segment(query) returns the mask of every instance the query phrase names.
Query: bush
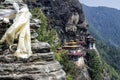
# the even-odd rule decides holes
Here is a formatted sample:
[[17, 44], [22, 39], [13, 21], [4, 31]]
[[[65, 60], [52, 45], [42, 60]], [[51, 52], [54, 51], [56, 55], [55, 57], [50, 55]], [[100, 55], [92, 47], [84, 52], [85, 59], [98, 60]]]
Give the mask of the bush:
[[41, 27], [42, 27], [46, 28], [47, 24], [47, 19], [45, 15], [43, 13], [40, 8], [34, 8], [29, 11], [32, 13], [32, 17], [35, 18], [40, 19], [42, 23]]
[[48, 26], [47, 22], [47, 18], [46, 17], [39, 8], [35, 8], [31, 9], [31, 12], [34, 18], [40, 19], [42, 23], [40, 27], [37, 32], [38, 34], [38, 35], [37, 39], [42, 42], [46, 42], [50, 44], [53, 51], [55, 51], [55, 49], [59, 46], [59, 42], [58, 44], [55, 44], [54, 42], [58, 36], [56, 30], [52, 29], [47, 30], [47, 24]]
[[67, 74], [66, 79], [69, 80], [73, 80], [70, 74]]
[[55, 53], [55, 59], [60, 62], [60, 63], [63, 67], [63, 68], [67, 75], [67, 80], [75, 80], [77, 71], [75, 66], [74, 63], [69, 60], [67, 54], [66, 55], [67, 51], [63, 51], [62, 53]]
[[114, 69], [115, 68], [113, 68], [109, 65], [107, 63], [103, 62], [103, 67], [106, 71], [108, 74], [110, 78], [110, 80], [120, 80], [120, 76], [119, 75]]
[[102, 64], [100, 59], [96, 51], [94, 50], [91, 50], [87, 51], [87, 57], [86, 55], [87, 61], [87, 63], [89, 67], [89, 72], [92, 80], [102, 80]]

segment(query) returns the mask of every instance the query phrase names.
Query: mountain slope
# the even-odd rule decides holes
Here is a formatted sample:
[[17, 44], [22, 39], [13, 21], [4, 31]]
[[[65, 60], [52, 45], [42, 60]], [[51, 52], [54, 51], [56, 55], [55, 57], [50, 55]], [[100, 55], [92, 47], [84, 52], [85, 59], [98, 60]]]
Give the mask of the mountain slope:
[[88, 20], [90, 26], [89, 30], [91, 33], [96, 39], [96, 45], [100, 53], [102, 59], [104, 60], [110, 65], [119, 73], [120, 73], [120, 48], [115, 46], [120, 46], [119, 36], [120, 32], [119, 33], [120, 29], [120, 24], [119, 26], [120, 18], [120, 11], [115, 9], [102, 7], [90, 7], [83, 5], [83, 9], [87, 20]]
[[[103, 39], [108, 42], [109, 42], [114, 45], [116, 46], [120, 46], [120, 39], [119, 41], [120, 35], [119, 37], [120, 31], [120, 24], [119, 26], [120, 20], [120, 10], [115, 9], [111, 8], [103, 7], [90, 7], [83, 5], [84, 14], [85, 14], [87, 20], [88, 20], [90, 27], [91, 28], [95, 28], [95, 29], [97, 33], [98, 35], [99, 33], [100, 38], [102, 35], [102, 39]], [[89, 30], [93, 33], [92, 29]]]

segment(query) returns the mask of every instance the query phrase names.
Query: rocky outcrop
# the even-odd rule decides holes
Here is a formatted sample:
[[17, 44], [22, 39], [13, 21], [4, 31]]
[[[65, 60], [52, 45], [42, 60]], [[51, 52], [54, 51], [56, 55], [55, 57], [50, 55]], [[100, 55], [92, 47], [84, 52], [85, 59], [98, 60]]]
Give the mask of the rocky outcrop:
[[[48, 28], [52, 28], [56, 29], [56, 30], [58, 33], [60, 38], [59, 38], [62, 44], [63, 43], [67, 41], [73, 40], [86, 41], [88, 36], [89, 36], [88, 27], [88, 25], [84, 17], [83, 10], [82, 12], [82, 7], [79, 1], [80, 0], [31, 0], [27, 1], [27, 0], [24, 2], [28, 3], [30, 8], [32, 8], [36, 6], [42, 9], [43, 12], [46, 16], [48, 20]], [[78, 73], [76, 74], [78, 74], [76, 80], [90, 80], [90, 77], [86, 67], [85, 65], [82, 69], [80, 68], [76, 68], [78, 69]]]
[[[0, 44], [0, 80], [66, 80], [66, 75], [64, 71], [63, 72], [62, 67], [54, 58], [53, 52], [51, 51], [50, 46], [48, 43], [38, 41], [36, 38], [39, 35], [36, 33], [36, 29], [38, 29], [42, 22], [37, 19], [32, 19], [31, 22], [30, 27], [31, 25], [31, 39], [32, 51], [33, 53], [31, 57], [27, 59], [16, 58], [13, 54], [17, 48], [17, 44], [18, 40], [15, 40], [15, 43], [12, 45], [8, 46], [6, 43]], [[9, 27], [13, 22], [12, 19], [10, 22], [6, 23], [2, 20], [0, 20], [0, 40], [1, 38]], [[9, 3], [9, 0], [5, 0], [8, 2], [4, 4], [8, 6], [6, 7], [12, 9], [11, 7], [12, 7], [11, 3]], [[3, 7], [4, 3], [3, 2], [1, 6]]]
[[[40, 7], [46, 16], [48, 20], [48, 28], [52, 28], [56, 29], [60, 37], [61, 41], [61, 43], [68, 42], [71, 40], [82, 41], [86, 42], [86, 43], [88, 46], [84, 48], [90, 49], [89, 48], [89, 42], [87, 41], [89, 37], [88, 26], [88, 24], [85, 19], [84, 16], [82, 9], [82, 7], [79, 1], [80, 0], [31, 0], [27, 1], [29, 0], [23, 0], [30, 5], [28, 6], [32, 8], [34, 7], [32, 6], [36, 7], [34, 6]], [[91, 80], [90, 77], [90, 76], [88, 72], [88, 67], [86, 66], [82, 67], [84, 68], [78, 67], [77, 70], [77, 75], [76, 80]], [[109, 80], [109, 77], [106, 72], [104, 72], [105, 78], [104, 76], [104, 80]], [[94, 49], [93, 47], [92, 49]]]
[[76, 80], [82, 80], [80, 79], [85, 80], [91, 80], [90, 76], [88, 72], [88, 69], [84, 66], [83, 68], [79, 68], [78, 66], [77, 71], [77, 76]]
[[[51, 27], [57, 30], [57, 31], [60, 36], [61, 42], [72, 40], [78, 39], [81, 40], [85, 40], [86, 36], [90, 34], [87, 32], [88, 26], [88, 24], [86, 23], [82, 9], [82, 7], [79, 1], [80, 0], [40, 0], [42, 1], [38, 0], [31, 0], [26, 2], [31, 6], [31, 8], [36, 6], [41, 8], [45, 15], [47, 16], [48, 20], [48, 28], [52, 28]], [[36, 4], [32, 2], [33, 1], [37, 2], [36, 3]]]
[[[75, 40], [86, 41], [87, 37], [88, 35], [89, 37], [88, 26], [88, 25], [86, 21], [85, 20], [84, 15], [82, 9], [82, 7], [79, 1], [80, 0], [43, 0], [39, 1], [41, 0], [36, 0], [36, 4], [35, 4], [30, 1], [29, 0], [29, 5], [32, 9], [32, 6], [35, 6], [40, 7], [46, 16], [48, 20], [48, 28], [52, 28], [56, 29], [60, 37], [61, 44], [62, 43], [63, 43], [67, 41], [69, 42], [71, 40]], [[90, 77], [86, 67], [85, 65], [83, 69], [77, 68], [78, 69], [78, 73], [76, 74], [78, 74], [76, 78], [76, 80], [90, 80]]]

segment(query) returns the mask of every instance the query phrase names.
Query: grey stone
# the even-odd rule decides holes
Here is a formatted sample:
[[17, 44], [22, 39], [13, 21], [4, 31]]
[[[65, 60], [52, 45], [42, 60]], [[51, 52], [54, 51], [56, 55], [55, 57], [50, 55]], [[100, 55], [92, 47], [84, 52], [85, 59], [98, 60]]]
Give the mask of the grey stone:
[[[74, 39], [78, 38], [79, 39], [81, 35], [80, 34], [79, 31], [80, 33], [80, 29], [77, 25], [82, 24], [84, 21], [85, 20], [84, 15], [82, 9], [82, 7], [79, 1], [80, 0], [35, 0], [37, 1], [36, 6], [41, 8], [43, 12], [46, 16], [48, 20], [48, 28], [52, 28], [51, 27], [55, 29], [56, 29], [56, 26], [59, 26], [59, 30], [61, 41], [62, 42], [65, 40], [63, 39], [69, 40], [72, 36], [73, 38]], [[73, 25], [77, 27], [71, 30], [73, 31], [71, 31], [67, 32], [65, 29], [70, 23], [73, 24], [75, 24]], [[33, 5], [31, 6], [32, 5], [28, 5], [32, 8]], [[76, 37], [75, 35], [80, 35], [78, 36]], [[73, 17], [73, 13], [75, 13], [74, 15]], [[73, 32], [74, 29], [74, 31], [77, 31], [75, 32]]]
[[0, 62], [9, 63], [22, 62], [33, 62], [34, 60], [37, 61], [49, 61], [54, 60], [54, 57], [53, 52], [48, 52], [50, 53], [36, 53], [32, 55], [29, 59], [19, 59], [14, 56], [15, 55], [8, 53], [10, 54], [4, 55], [0, 55]]
[[[40, 42], [35, 38], [39, 35], [36, 32], [36, 30], [40, 27], [41, 23], [42, 22], [38, 19], [32, 19], [31, 23], [30, 21], [31, 33], [31, 42], [32, 50], [33, 54], [28, 59], [24, 59], [18, 58], [13, 55], [17, 48], [17, 44], [16, 43], [18, 40], [16, 40], [15, 39], [15, 44], [9, 46], [4, 43], [2, 44], [0, 44], [0, 80], [66, 80], [66, 75], [64, 71], [62, 70], [62, 66], [55, 60], [53, 52], [50, 50], [51, 46], [48, 43], [44, 42]], [[0, 4], [0, 9], [13, 9], [12, 3], [16, 1], [21, 4], [22, 0], [5, 0], [5, 2]], [[2, 19], [0, 21], [0, 40], [1, 38], [12, 23], [13, 22], [8, 23], [4, 23]], [[3, 15], [2, 12], [1, 15]]]
[[77, 27], [73, 24], [69, 24], [71, 25], [67, 25], [66, 30], [66, 32], [73, 31], [71, 32], [76, 32], [77, 31]]
[[0, 80], [5, 80], [9, 79], [16, 80], [65, 80], [65, 77], [64, 76], [66, 75], [62, 69], [62, 68], [58, 62], [54, 61], [44, 62], [45, 63], [38, 61], [40, 62], [23, 63], [25, 64], [21, 63], [11, 63], [7, 64], [3, 63], [5, 64], [0, 64]]
[[44, 42], [40, 42], [37, 40], [33, 42], [32, 45], [32, 51], [35, 53], [41, 53], [42, 52], [43, 53], [50, 52], [50, 45], [48, 43]]
[[[34, 40], [33, 42], [32, 40], [31, 46], [33, 53], [46, 53], [51, 52], [50, 47], [51, 47], [48, 43], [44, 42], [39, 42], [38, 40]], [[12, 44], [14, 45], [10, 45], [9, 48], [10, 52], [14, 53], [15, 52], [17, 48], [17, 44]]]
[[38, 19], [34, 19], [32, 18], [30, 23], [30, 27], [33, 29], [38, 29], [40, 27], [41, 23], [42, 22]]
[[23, 3], [23, 1], [21, 0], [5, 0], [4, 3], [11, 3], [11, 4], [15, 2], [18, 3]]
[[31, 34], [31, 39], [36, 39], [38, 36], [37, 32], [33, 29], [30, 30]]
[[80, 79], [85, 80], [91, 80], [91, 79], [86, 66], [82, 67], [84, 68], [79, 68], [78, 66], [77, 71], [77, 75], [76, 80], [82, 80]]

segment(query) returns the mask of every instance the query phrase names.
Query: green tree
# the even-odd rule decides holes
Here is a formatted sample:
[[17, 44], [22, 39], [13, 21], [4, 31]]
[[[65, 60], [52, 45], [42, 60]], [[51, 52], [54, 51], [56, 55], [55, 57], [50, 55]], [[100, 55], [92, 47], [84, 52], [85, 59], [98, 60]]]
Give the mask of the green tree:
[[120, 80], [120, 76], [119, 75], [114, 69], [115, 68], [113, 68], [105, 62], [103, 62], [103, 68], [105, 69], [109, 76], [111, 80]]
[[62, 51], [64, 52], [57, 54], [59, 53], [55, 53], [55, 59], [60, 62], [60, 63], [63, 67], [63, 68], [67, 75], [67, 80], [75, 80], [77, 71], [75, 65], [72, 61], [70, 61], [66, 53], [68, 52], [66, 51]]
[[42, 13], [41, 9], [37, 8], [32, 8], [34, 9], [31, 9], [32, 16], [35, 18], [40, 19], [42, 23], [40, 27], [37, 32], [38, 32], [38, 36], [37, 39], [42, 42], [48, 42], [51, 46], [52, 50], [55, 51], [55, 50], [59, 45], [59, 43], [55, 44], [54, 42], [58, 37], [57, 33], [55, 29], [51, 29], [47, 30], [47, 27], [48, 25], [46, 16]]
[[100, 59], [96, 51], [94, 50], [90, 50], [88, 51], [87, 52], [87, 56], [86, 54], [87, 61], [88, 67], [89, 65], [89, 70], [91, 77], [92, 80], [102, 80], [102, 64]]

